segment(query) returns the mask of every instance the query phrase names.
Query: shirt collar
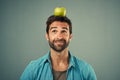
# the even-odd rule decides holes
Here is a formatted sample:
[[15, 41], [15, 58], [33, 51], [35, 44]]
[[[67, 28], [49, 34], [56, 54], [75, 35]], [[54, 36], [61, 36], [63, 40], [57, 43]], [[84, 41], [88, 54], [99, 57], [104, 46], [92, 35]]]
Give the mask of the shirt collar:
[[69, 52], [69, 68], [68, 69], [72, 67], [75, 67], [75, 64], [74, 57], [70, 51]]
[[[68, 69], [72, 67], [75, 67], [75, 64], [74, 57], [70, 51], [69, 52], [69, 65]], [[50, 56], [50, 51], [48, 51], [48, 52], [44, 57], [44, 62], [43, 60], [44, 63], [47, 62], [51, 63]]]
[[48, 51], [44, 57], [43, 63], [44, 61], [44, 63], [47, 62], [51, 62], [50, 57], [50, 51]]

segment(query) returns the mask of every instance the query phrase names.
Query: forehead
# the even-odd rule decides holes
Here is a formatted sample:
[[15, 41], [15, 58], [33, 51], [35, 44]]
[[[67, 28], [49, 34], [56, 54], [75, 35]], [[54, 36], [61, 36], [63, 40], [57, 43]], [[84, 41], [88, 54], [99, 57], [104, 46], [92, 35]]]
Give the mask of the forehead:
[[52, 23], [51, 22], [50, 28], [54, 27], [59, 28], [65, 28], [65, 27], [69, 29], [69, 27], [68, 23], [65, 22], [55, 21]]

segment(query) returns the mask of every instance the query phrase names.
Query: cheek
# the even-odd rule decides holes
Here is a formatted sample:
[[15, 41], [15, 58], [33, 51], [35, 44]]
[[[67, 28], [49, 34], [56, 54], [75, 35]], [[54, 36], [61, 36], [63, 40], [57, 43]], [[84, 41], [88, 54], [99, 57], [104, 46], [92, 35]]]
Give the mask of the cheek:
[[54, 36], [49, 35], [48, 37], [49, 41], [53, 41], [54, 37]]
[[64, 38], [66, 41], [69, 41], [70, 39], [68, 36]]
[[70, 34], [68, 38], [67, 38], [69, 42], [71, 40], [72, 36]]

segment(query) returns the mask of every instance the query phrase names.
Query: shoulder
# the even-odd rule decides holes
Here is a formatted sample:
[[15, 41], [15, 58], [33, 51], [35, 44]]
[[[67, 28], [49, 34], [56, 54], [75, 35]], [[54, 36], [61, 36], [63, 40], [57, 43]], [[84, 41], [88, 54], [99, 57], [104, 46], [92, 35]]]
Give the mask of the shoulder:
[[74, 61], [76, 65], [82, 67], [89, 66], [90, 64], [86, 62], [86, 61], [75, 56], [72, 57], [74, 57]]
[[48, 58], [48, 54], [45, 55], [35, 60], [32, 60], [29, 64], [28, 66], [35, 67], [41, 66], [43, 63], [44, 65], [44, 63]]
[[48, 56], [47, 57], [48, 54], [45, 55], [37, 59], [30, 62], [25, 69], [21, 76], [20, 80], [33, 80], [39, 69], [39, 72], [41, 72], [44, 62], [46, 61]]
[[92, 65], [85, 61], [85, 60], [78, 58], [74, 56], [73, 55], [74, 58], [75, 66], [79, 68], [80, 70], [89, 71], [91, 70], [89, 69], [93, 69]]
[[77, 67], [79, 67], [83, 68], [89, 66], [89, 65], [86, 61], [75, 56], [70, 52], [69, 51], [70, 59], [70, 63]]
[[73, 55], [71, 54], [73, 53], [69, 53], [70, 57], [70, 65], [73, 65], [76, 69], [81, 71], [86, 70], [84, 72], [88, 71], [93, 68], [92, 67], [92, 66], [84, 60], [77, 57]]
[[84, 60], [77, 57], [73, 56], [74, 62], [76, 67], [77, 67], [83, 70], [88, 68], [92, 66]]
[[[91, 80], [96, 80], [96, 75], [92, 66], [84, 60], [78, 58], [74, 56], [73, 55], [74, 59], [75, 65], [76, 70], [80, 71], [80, 72], [84, 77], [84, 78], [88, 80], [90, 79]], [[88, 78], [89, 78], [89, 79], [88, 79]]]

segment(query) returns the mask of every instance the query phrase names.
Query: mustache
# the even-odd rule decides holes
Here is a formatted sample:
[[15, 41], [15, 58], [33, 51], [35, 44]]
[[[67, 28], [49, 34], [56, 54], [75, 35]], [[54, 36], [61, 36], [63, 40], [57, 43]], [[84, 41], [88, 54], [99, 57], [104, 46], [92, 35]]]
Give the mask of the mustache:
[[57, 39], [55, 40], [53, 41], [55, 42], [67, 42], [63, 39]]

